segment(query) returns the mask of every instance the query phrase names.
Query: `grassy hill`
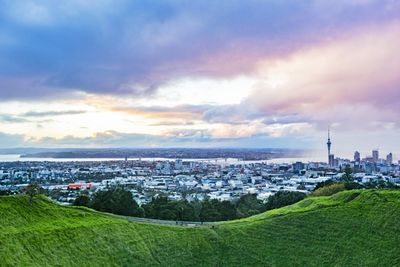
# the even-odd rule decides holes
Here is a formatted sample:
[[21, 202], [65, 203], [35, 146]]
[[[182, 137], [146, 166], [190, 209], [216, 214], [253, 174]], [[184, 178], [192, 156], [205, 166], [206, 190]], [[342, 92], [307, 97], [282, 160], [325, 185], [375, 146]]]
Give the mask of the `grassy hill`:
[[42, 197], [29, 207], [26, 197], [0, 197], [0, 266], [400, 266], [400, 191], [381, 191], [345, 191], [330, 197], [308, 198], [294, 205], [264, 213], [247, 219], [218, 224], [213, 227], [192, 228], [129, 222], [127, 220], [81, 208], [61, 207]]

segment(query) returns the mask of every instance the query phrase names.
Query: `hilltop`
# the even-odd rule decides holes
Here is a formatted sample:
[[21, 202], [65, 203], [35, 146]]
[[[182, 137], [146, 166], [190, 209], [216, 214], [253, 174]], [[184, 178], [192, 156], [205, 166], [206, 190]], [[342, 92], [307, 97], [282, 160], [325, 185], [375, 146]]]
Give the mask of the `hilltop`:
[[11, 196], [0, 198], [0, 257], [4, 266], [179, 266], [389, 266], [400, 265], [400, 257], [398, 253], [400, 246], [400, 191], [386, 190], [343, 191], [330, 197], [311, 197], [293, 205], [261, 214], [245, 219], [196, 228], [141, 223], [83, 208], [60, 206], [42, 196], [30, 207], [25, 197]]

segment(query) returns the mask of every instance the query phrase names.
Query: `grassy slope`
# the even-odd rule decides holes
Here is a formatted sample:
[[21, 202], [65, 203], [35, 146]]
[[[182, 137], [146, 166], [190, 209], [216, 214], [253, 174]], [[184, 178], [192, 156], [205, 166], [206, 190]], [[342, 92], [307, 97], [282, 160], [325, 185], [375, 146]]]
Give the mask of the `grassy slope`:
[[0, 197], [0, 266], [23, 266], [113, 266], [248, 266], [400, 266], [400, 191], [346, 191], [331, 197], [308, 198], [294, 205], [255, 216], [247, 219], [221, 224], [213, 228], [185, 228], [134, 223], [85, 209], [60, 207], [43, 198], [31, 207], [27, 204], [27, 199], [22, 197]]

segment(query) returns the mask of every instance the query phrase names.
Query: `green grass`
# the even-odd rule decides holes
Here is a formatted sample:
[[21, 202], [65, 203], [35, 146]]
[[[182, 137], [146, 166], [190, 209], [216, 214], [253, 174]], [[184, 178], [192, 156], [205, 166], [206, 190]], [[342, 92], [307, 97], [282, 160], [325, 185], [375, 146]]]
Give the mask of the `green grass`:
[[271, 211], [245, 219], [219, 224], [213, 227], [191, 228], [129, 222], [123, 219], [82, 208], [61, 207], [41, 196], [31, 207], [25, 197], [0, 197], [0, 266], [400, 266], [400, 191], [370, 190], [368, 191], [344, 191], [330, 197], [320, 197], [308, 198], [294, 205]]

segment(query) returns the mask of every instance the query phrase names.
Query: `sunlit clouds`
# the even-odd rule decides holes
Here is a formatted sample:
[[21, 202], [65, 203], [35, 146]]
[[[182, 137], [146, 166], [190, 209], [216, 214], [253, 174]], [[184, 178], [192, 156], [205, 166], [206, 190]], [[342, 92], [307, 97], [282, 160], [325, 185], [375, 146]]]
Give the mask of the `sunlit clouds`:
[[161, 1], [147, 4], [128, 1], [81, 1], [75, 0], [55, 5], [52, 1], [2, 1], [0, 36], [0, 147], [29, 146], [70, 147], [192, 147], [301, 147], [314, 148], [323, 145], [326, 130], [330, 125], [336, 142], [340, 142], [343, 150], [380, 148], [400, 150], [392, 140], [399, 134], [400, 54], [396, 52], [400, 46], [400, 5], [395, 1], [299, 1], [295, 3], [283, 1], [241, 1], [221, 2], [193, 1], [185, 3], [174, 1]]

